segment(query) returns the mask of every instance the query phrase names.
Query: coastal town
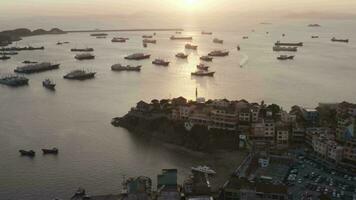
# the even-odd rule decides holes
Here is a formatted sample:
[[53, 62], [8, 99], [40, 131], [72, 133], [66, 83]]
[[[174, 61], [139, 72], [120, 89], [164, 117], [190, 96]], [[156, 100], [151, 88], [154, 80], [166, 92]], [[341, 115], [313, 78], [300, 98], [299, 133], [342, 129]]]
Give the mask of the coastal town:
[[[356, 140], [355, 136], [356, 120], [356, 104], [346, 102], [336, 103], [320, 103], [317, 108], [306, 108], [294, 105], [288, 113], [276, 104], [256, 103], [251, 103], [243, 99], [232, 101], [226, 99], [206, 100], [198, 96], [195, 101], [180, 97], [171, 99], [153, 100], [149, 103], [141, 101], [123, 117], [113, 118], [112, 125], [126, 128], [134, 134], [138, 134], [144, 137], [154, 137], [165, 142], [172, 143], [196, 150], [209, 152], [221, 149], [233, 151], [244, 151], [248, 152], [242, 162], [236, 164], [236, 168], [226, 180], [225, 184], [204, 193], [193, 194], [194, 198], [217, 198], [226, 200], [249, 199], [356, 199]], [[205, 145], [191, 146], [187, 140], [194, 139], [198, 133], [202, 137], [210, 138]], [[189, 138], [178, 142], [173, 141], [179, 137]], [[169, 124], [174, 129], [166, 129]], [[182, 195], [189, 199], [189, 195]], [[196, 197], [199, 194], [205, 197]], [[159, 186], [156, 191], [161, 191]], [[215, 140], [215, 136], [221, 139]], [[174, 134], [166, 131], [171, 130]], [[202, 141], [193, 141], [197, 143]]]

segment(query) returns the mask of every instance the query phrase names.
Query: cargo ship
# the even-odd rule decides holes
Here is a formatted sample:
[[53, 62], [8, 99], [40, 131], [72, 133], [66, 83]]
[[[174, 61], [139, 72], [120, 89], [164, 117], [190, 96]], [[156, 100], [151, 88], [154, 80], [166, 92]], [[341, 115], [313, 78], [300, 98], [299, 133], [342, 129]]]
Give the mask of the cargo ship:
[[14, 72], [19, 73], [23, 73], [27, 74], [34, 73], [43, 72], [45, 71], [59, 69], [59, 65], [61, 64], [55, 64], [48, 62], [44, 62], [40, 63], [34, 64], [29, 64], [21, 67], [17, 67], [14, 71]]
[[111, 66], [111, 70], [116, 71], [140, 71], [142, 66], [138, 65], [139, 66], [132, 66], [128, 65], [126, 66], [119, 64], [115, 64]]
[[91, 52], [95, 50], [92, 48], [72, 48], [71, 51], [74, 52]]
[[95, 56], [89, 53], [84, 53], [80, 54], [77, 54], [74, 58], [78, 60], [84, 60], [95, 59]]
[[124, 57], [125, 59], [130, 60], [139, 60], [148, 59], [150, 58], [150, 54], [136, 53], [134, 54], [132, 54], [128, 56]]
[[303, 42], [293, 43], [285, 43], [278, 41], [275, 43], [275, 46], [301, 46], [299, 47], [303, 46]]
[[64, 79], [81, 80], [91, 79], [95, 77], [96, 72], [89, 72], [82, 70], [75, 70], [73, 71], [72, 71], [64, 76], [63, 77]]
[[274, 46], [273, 49], [273, 51], [291, 51], [296, 52], [298, 48], [296, 47], [290, 47], [278, 46]]
[[29, 78], [28, 80], [26, 77], [14, 75], [10, 75], [8, 76], [4, 76], [0, 78], [0, 84], [6, 85], [9, 86], [17, 87], [18, 86], [28, 85]]

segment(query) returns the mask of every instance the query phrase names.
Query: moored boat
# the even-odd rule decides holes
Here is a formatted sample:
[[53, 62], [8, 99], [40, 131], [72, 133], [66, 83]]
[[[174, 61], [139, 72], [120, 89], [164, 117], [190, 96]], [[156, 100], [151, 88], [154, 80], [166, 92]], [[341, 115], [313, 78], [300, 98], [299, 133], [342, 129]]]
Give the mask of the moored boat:
[[94, 34], [90, 34], [90, 36], [99, 37], [106, 36], [109, 34], [105, 33], [92, 33]]
[[124, 57], [125, 59], [130, 60], [139, 60], [148, 59], [150, 58], [150, 54], [136, 53], [134, 54], [132, 54], [128, 56]]
[[39, 62], [26, 60], [21, 63], [28, 64], [35, 64]]
[[319, 38], [319, 36], [313, 36], [315, 35], [311, 36], [312, 39]]
[[153, 64], [163, 66], [168, 66], [170, 62], [168, 61], [166, 61], [162, 59], [156, 59], [151, 63]]
[[149, 43], [156, 44], [157, 41], [154, 39], [149, 39], [145, 38], [147, 39], [143, 39], [143, 43]]
[[74, 58], [78, 60], [84, 60], [95, 59], [95, 56], [93, 54], [87, 53], [83, 53], [75, 55], [75, 57]]
[[293, 55], [287, 56], [289, 55], [281, 55], [276, 58], [279, 60], [290, 60], [294, 59], [294, 56]]
[[143, 35], [142, 38], [144, 38], [149, 39], [154, 37], [151, 35]]
[[193, 37], [189, 36], [178, 36], [180, 37], [176, 36], [171, 36], [170, 39], [173, 40], [193, 40]]
[[316, 24], [309, 24], [308, 27], [320, 27], [322, 25]]
[[207, 71], [209, 68], [210, 67], [206, 65], [202, 63], [201, 63], [197, 65], [197, 69], [200, 70], [202, 70]]
[[188, 56], [187, 54], [181, 53], [177, 53], [175, 56], [178, 58], [186, 59]]
[[210, 62], [213, 60], [213, 57], [209, 56], [201, 56], [200, 59], [201, 60], [205, 61]]
[[275, 46], [303, 46], [303, 42], [291, 43], [286, 43], [278, 41], [275, 43]]
[[333, 42], [341, 42], [348, 43], [349, 41], [349, 39], [337, 39], [334, 37], [330, 40]]
[[72, 48], [71, 51], [74, 52], [91, 52], [95, 50], [92, 48]]
[[26, 77], [14, 75], [7, 75], [9, 76], [4, 76], [0, 78], [0, 84], [16, 87], [19, 86], [28, 85], [29, 78], [28, 80]]
[[28, 150], [19, 150], [19, 151], [21, 155], [21, 156], [25, 156], [34, 157], [35, 155], [35, 151], [31, 150], [26, 151]]
[[106, 39], [106, 36], [96, 36], [97, 39]]
[[1, 55], [3, 56], [0, 56], [0, 60], [7, 60], [11, 58], [11, 57], [5, 55]]
[[228, 56], [229, 55], [229, 51], [221, 50], [216, 50], [211, 52], [207, 55], [209, 56], [220, 57]]
[[248, 39], [250, 37], [246, 36], [241, 37], [244, 39]]
[[58, 148], [55, 147], [51, 149], [44, 149], [46, 148], [42, 149], [43, 154], [58, 154], [59, 151]]
[[46, 79], [43, 81], [42, 82], [43, 87], [48, 88], [46, 89], [54, 90], [56, 85], [54, 82], [49, 79]]
[[91, 79], [95, 77], [96, 72], [90, 72], [82, 70], [75, 70], [70, 72], [64, 76], [62, 77], [65, 79], [80, 80]]
[[2, 55], [16, 55], [19, 53], [15, 51], [4, 51], [0, 53]]
[[60, 64], [53, 63], [47, 62], [43, 62], [41, 63], [29, 64], [21, 67], [17, 67], [14, 71], [14, 72], [19, 73], [26, 73], [24, 74], [36, 73], [51, 70], [59, 69]]
[[215, 72], [211, 72], [203, 70], [197, 70], [196, 72], [192, 72], [191, 75], [194, 76], [210, 76], [210, 77], [214, 76]]
[[197, 50], [198, 46], [197, 45], [193, 45], [188, 43], [185, 45], [185, 49]]
[[201, 34], [204, 35], [212, 35], [214, 33], [210, 32], [202, 31]]
[[278, 46], [274, 46], [273, 49], [273, 51], [291, 51], [296, 52], [298, 48], [296, 47], [292, 47]]
[[111, 70], [116, 71], [140, 71], [142, 66], [140, 65], [136, 66], [132, 66], [128, 65], [124, 66], [120, 64], [115, 64], [111, 66]]
[[123, 43], [127, 41], [128, 39], [129, 38], [115, 37], [110, 41], [112, 42], [116, 42]]
[[223, 44], [223, 40], [216, 38], [214, 38], [213, 41], [213, 43]]

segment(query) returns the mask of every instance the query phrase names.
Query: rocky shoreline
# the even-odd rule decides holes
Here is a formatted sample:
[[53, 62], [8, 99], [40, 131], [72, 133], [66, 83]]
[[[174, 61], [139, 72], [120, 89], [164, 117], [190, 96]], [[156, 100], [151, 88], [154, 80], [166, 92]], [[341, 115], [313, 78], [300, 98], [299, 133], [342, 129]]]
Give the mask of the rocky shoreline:
[[[219, 150], [229, 150], [227, 151], [237, 150], [238, 144], [238, 135], [234, 132], [213, 130], [209, 130], [205, 127], [201, 126], [195, 126], [189, 131], [186, 130], [183, 122], [176, 122], [171, 120], [166, 117], [149, 118], [137, 116], [129, 113], [122, 117], [114, 118], [111, 122], [113, 126], [125, 128], [132, 133], [141, 137], [153, 138], [166, 143], [172, 144], [186, 148], [190, 150], [204, 152], [213, 152]], [[220, 137], [222, 133], [225, 137]]]

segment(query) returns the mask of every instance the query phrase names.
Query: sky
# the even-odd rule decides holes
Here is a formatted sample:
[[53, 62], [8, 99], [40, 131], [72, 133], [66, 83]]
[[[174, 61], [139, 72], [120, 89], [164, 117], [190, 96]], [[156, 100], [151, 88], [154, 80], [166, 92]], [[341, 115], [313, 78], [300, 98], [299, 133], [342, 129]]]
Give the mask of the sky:
[[32, 29], [42, 27], [40, 28], [60, 27], [71, 30], [85, 28], [105, 28], [110, 27], [114, 28], [118, 27], [122, 28], [153, 27], [172, 27], [193, 26], [197, 24], [209, 26], [213, 24], [217, 26], [228, 23], [233, 24], [243, 23], [250, 24], [253, 19], [255, 23], [259, 21], [267, 21], [271, 19], [300, 18], [313, 18], [342, 19], [349, 18], [356, 19], [356, 0], [0, 0], [0, 30], [12, 29], [20, 27], [24, 27]]
[[293, 12], [322, 12], [345, 13], [354, 13], [356, 9], [356, 0], [0, 0], [0, 15], [11, 17], [20, 16], [35, 16], [39, 15], [60, 16], [71, 15], [69, 16], [100, 15], [126, 15], [144, 12], [191, 14], [226, 13], [230, 12], [245, 13], [255, 13], [262, 12], [268, 14], [276, 13], [276, 11], [284, 13]]

